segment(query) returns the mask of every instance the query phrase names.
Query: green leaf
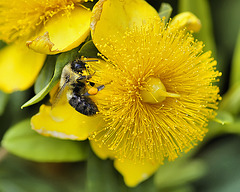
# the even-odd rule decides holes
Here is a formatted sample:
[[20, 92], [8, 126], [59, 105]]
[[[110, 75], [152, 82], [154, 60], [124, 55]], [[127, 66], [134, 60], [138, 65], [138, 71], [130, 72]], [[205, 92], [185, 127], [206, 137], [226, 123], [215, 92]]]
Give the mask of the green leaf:
[[97, 48], [96, 48], [92, 40], [91, 40], [87, 42], [81, 47], [81, 48], [79, 52], [79, 54], [84, 56], [85, 57], [96, 58], [99, 56], [97, 55], [99, 52]]
[[[12, 155], [6, 152], [4, 158], [1, 158], [0, 169], [0, 191], [3, 192], [85, 192], [84, 188], [85, 178], [85, 163], [81, 162], [67, 163], [40, 163], [28, 161], [24, 159]], [[4, 151], [0, 149], [0, 156], [3, 155]]]
[[239, 17], [239, 13], [240, 1], [238, 0], [225, 1], [223, 0], [212, 0], [208, 2], [210, 2], [212, 7], [212, 14], [214, 21], [214, 26], [215, 36], [219, 49], [221, 49], [222, 53], [223, 54], [229, 58], [225, 62], [228, 63], [233, 51], [236, 44], [236, 40], [238, 36], [240, 26]]
[[48, 55], [44, 65], [36, 81], [34, 86], [34, 90], [36, 94], [40, 92], [51, 80], [52, 76], [53, 76], [56, 62], [56, 56]]
[[159, 189], [163, 191], [169, 191], [169, 189], [174, 188], [180, 188], [187, 185], [191, 182], [200, 178], [206, 173], [206, 168], [204, 162], [200, 160], [191, 160], [184, 158], [180, 157], [180, 158], [176, 160], [173, 162], [167, 162], [159, 168], [159, 169], [155, 175], [154, 181], [158, 188]]
[[2, 115], [5, 109], [6, 105], [8, 101], [9, 95], [1, 91], [0, 92], [0, 115]]
[[209, 124], [209, 131], [206, 136], [204, 140], [205, 143], [211, 139], [213, 139], [219, 136], [222, 136], [227, 134], [231, 134], [240, 135], [240, 118], [238, 117], [233, 119], [235, 120], [234, 121], [230, 123], [220, 124], [213, 121], [210, 121]]
[[198, 181], [195, 184], [197, 191], [212, 192], [237, 192], [240, 188], [240, 184], [239, 180], [240, 176], [240, 162], [239, 164], [240, 155], [239, 151], [240, 141], [239, 136], [235, 136], [231, 135], [232, 136], [227, 136], [219, 138], [213, 141], [203, 150], [201, 152], [198, 156], [200, 158], [206, 163], [207, 167], [207, 174]]
[[159, 10], [159, 14], [160, 18], [161, 18], [165, 17], [165, 21], [168, 21], [170, 17], [172, 12], [172, 8], [170, 4], [166, 3], [162, 3], [160, 9]]
[[227, 124], [227, 125], [223, 127], [223, 133], [227, 134], [225, 133], [232, 134], [238, 134], [239, 136], [240, 132], [240, 119], [236, 120], [234, 123], [230, 124]]
[[119, 177], [113, 167], [113, 165], [112, 161], [108, 160], [101, 160], [94, 155], [93, 152], [89, 152], [89, 157], [87, 163], [87, 191], [90, 192], [97, 192], [95, 191], [102, 192], [120, 192], [119, 179]]
[[226, 111], [220, 111], [220, 109], [217, 113], [217, 116], [213, 120], [223, 125], [232, 123], [234, 122], [234, 118], [231, 113], [230, 113]]
[[75, 59], [79, 56], [78, 50], [80, 49], [78, 48], [76, 48], [68, 52], [62, 53], [62, 54], [58, 56], [56, 63], [54, 74], [50, 82], [36, 95], [20, 107], [22, 108], [35, 104], [42, 100], [51, 90], [58, 82], [61, 76], [62, 70], [65, 65], [69, 62], [74, 60]]
[[233, 123], [225, 124], [224, 125], [224, 126], [219, 127], [218, 130], [219, 130], [221, 134], [235, 134], [239, 135], [240, 133], [240, 118], [238, 117], [235, 118]]
[[222, 100], [219, 105], [219, 110], [226, 111], [232, 114], [232, 115], [236, 115], [240, 113], [240, 83], [236, 83], [235, 85], [231, 87], [225, 95], [224, 95]]
[[2, 142], [3, 147], [12, 153], [19, 156], [27, 159], [36, 161], [41, 162], [71, 162], [85, 160], [87, 157], [87, 147], [85, 142], [74, 141], [68, 140], [63, 140], [55, 138], [49, 137], [45, 137], [39, 134], [32, 130], [30, 124], [30, 120], [28, 119], [17, 124], [9, 129], [4, 136]]
[[234, 53], [232, 62], [230, 78], [230, 86], [232, 86], [236, 83], [240, 83], [240, 31], [239, 29], [238, 37]]
[[193, 35], [198, 39], [204, 42], [205, 46], [205, 50], [210, 50], [213, 52], [213, 56], [217, 55], [216, 54], [216, 47], [214, 39], [211, 15], [210, 9], [209, 2], [208, 0], [179, 0], [179, 12], [189, 11], [196, 15], [201, 21], [202, 25], [202, 27], [199, 33]]
[[205, 143], [210, 140], [215, 138], [220, 135], [222, 135], [228, 133], [239, 133], [240, 131], [240, 129], [236, 129], [236, 120], [233, 115], [229, 112], [228, 111], [218, 110], [217, 112], [217, 116], [209, 122], [208, 127], [209, 131], [204, 139], [204, 143]]

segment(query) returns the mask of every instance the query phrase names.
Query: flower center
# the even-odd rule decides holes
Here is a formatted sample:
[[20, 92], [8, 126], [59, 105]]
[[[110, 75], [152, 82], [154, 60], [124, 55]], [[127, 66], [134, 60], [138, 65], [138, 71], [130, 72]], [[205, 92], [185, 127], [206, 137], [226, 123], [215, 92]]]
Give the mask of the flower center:
[[146, 81], [146, 85], [145, 85], [143, 90], [140, 91], [140, 94], [143, 102], [148, 103], [154, 104], [159, 103], [165, 100], [167, 96], [168, 97], [180, 97], [180, 95], [179, 94], [171, 93], [167, 92], [165, 87], [164, 85], [159, 78], [153, 76], [149, 76]]

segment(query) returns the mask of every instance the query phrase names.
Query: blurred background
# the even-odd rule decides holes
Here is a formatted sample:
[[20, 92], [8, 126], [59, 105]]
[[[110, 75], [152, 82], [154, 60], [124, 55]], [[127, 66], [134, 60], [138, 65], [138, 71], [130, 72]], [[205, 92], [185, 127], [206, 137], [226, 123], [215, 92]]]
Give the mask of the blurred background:
[[[219, 84], [223, 99], [220, 104], [219, 123], [215, 122], [210, 122], [209, 127], [209, 132], [205, 140], [198, 147], [188, 154], [173, 162], [166, 162], [153, 177], [139, 185], [137, 188], [127, 188], [124, 184], [121, 176], [114, 169], [110, 160], [106, 161], [102, 161], [97, 158], [90, 152], [87, 162], [59, 163], [40, 163], [24, 159], [10, 154], [0, 147], [0, 192], [71, 192], [83, 191], [94, 192], [132, 191], [167, 192], [240, 192], [240, 89], [238, 83], [240, 83], [240, 0], [167, 0], [163, 1], [157, 0], [146, 1], [158, 10], [163, 2], [170, 4], [173, 9], [171, 17], [183, 11], [190, 11], [200, 18], [202, 24], [202, 28], [200, 32], [194, 36], [205, 43], [205, 50], [211, 50], [214, 57], [218, 62], [218, 70], [222, 72]], [[33, 89], [22, 92], [16, 92], [10, 95], [0, 94], [1, 99], [0, 108], [0, 139], [2, 139], [4, 134], [8, 128], [38, 112], [39, 107], [41, 103], [37, 104], [30, 108], [20, 109], [21, 105], [31, 98], [34, 94]]]

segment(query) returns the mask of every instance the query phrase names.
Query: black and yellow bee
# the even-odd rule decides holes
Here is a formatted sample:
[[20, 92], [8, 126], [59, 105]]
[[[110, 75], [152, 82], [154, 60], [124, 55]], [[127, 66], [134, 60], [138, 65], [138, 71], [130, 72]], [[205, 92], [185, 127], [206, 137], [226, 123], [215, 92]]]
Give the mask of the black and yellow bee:
[[60, 82], [60, 89], [58, 93], [57, 97], [61, 97], [60, 96], [67, 87], [67, 93], [66, 91], [68, 101], [71, 106], [77, 111], [85, 115], [90, 116], [95, 115], [98, 111], [98, 109], [96, 105], [92, 100], [90, 97], [91, 95], [95, 95], [101, 90], [104, 88], [104, 85], [98, 86], [100, 87], [95, 87], [95, 84], [92, 82], [90, 80], [92, 76], [90, 73], [86, 64], [86, 62], [91, 62], [96, 61], [98, 60], [82, 59], [77, 59], [67, 64], [63, 69]]

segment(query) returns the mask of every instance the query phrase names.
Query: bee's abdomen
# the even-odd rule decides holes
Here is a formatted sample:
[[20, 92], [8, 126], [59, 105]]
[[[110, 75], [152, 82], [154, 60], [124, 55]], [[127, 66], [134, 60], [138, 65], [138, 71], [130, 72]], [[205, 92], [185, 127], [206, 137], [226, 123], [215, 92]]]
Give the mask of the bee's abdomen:
[[73, 92], [73, 94], [69, 101], [69, 104], [77, 111], [85, 115], [90, 116], [95, 115], [98, 111], [98, 109], [96, 105], [89, 97], [85, 97], [81, 95], [77, 94]]

